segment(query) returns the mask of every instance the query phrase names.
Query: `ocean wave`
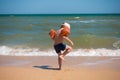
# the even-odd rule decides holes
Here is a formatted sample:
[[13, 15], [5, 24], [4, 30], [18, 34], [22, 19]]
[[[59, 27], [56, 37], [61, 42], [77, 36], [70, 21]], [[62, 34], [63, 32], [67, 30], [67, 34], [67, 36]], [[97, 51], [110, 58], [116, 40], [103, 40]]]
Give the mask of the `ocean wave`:
[[74, 19], [80, 19], [80, 17], [74, 17]]
[[[0, 52], [1, 50], [0, 55], [13, 56], [57, 56], [57, 55], [54, 50], [50, 49], [52, 50], [49, 50], [43, 51], [37, 48], [25, 48], [27, 49], [21, 48], [13, 48], [5, 46], [0, 46]], [[111, 49], [100, 48], [98, 49], [73, 49], [73, 51], [66, 56], [120, 56], [120, 49], [113, 50]]]
[[118, 41], [114, 43], [113, 42], [113, 47], [118, 48], [116, 49], [120, 49], [120, 40]]
[[[116, 20], [105, 20], [104, 18], [103, 20], [94, 20], [94, 19], [90, 19], [90, 20], [66, 20], [66, 22], [69, 22], [69, 23], [95, 23], [95, 22], [112, 22]], [[77, 19], [78, 19], [78, 16]], [[76, 17], [75, 17], [76, 18]]]

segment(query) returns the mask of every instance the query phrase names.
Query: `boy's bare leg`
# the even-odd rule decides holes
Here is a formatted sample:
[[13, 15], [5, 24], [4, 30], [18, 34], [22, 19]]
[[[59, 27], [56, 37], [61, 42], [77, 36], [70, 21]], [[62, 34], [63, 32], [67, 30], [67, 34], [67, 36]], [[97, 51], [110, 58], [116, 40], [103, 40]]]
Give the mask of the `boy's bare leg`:
[[65, 61], [64, 56], [69, 53], [72, 49], [71, 47], [67, 45], [65, 50], [63, 54], [61, 53], [62, 52], [58, 53], [58, 60], [59, 70], [61, 70], [62, 62], [63, 61]]
[[58, 56], [58, 60], [59, 70], [61, 70], [62, 62], [62, 60], [60, 56], [63, 54], [59, 53]]
[[61, 58], [64, 62], [65, 60], [63, 54], [62, 54], [58, 57]]
[[64, 61], [65, 61], [64, 56], [69, 53], [72, 49], [71, 47], [67, 45], [65, 50], [64, 53], [59, 55], [60, 58]]
[[72, 49], [70, 46], [66, 45], [66, 48], [63, 54], [63, 57], [67, 55]]

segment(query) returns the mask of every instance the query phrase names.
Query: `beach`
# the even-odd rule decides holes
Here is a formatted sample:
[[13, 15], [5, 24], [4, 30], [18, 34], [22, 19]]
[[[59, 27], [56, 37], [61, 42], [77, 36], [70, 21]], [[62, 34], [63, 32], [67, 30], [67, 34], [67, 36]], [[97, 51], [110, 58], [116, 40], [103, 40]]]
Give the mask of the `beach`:
[[[120, 14], [37, 14], [30, 14], [32, 15], [26, 14], [15, 14], [10, 14], [6, 15], [0, 15], [0, 80], [120, 80]], [[64, 58], [66, 59], [62, 66], [62, 70], [58, 70], [57, 55], [53, 47], [53, 42], [50, 38], [48, 34], [50, 30], [51, 29], [58, 30], [63, 22], [66, 22], [70, 24], [71, 28], [71, 32], [69, 36], [69, 37], [74, 43], [73, 49], [71, 53], [70, 53]], [[69, 43], [65, 42], [64, 41], [65, 44], [70, 45]]]
[[66, 61], [67, 62], [63, 62], [62, 70], [58, 70], [57, 60], [57, 56], [38, 56], [0, 56], [0, 80], [36, 80], [119, 80], [120, 78], [120, 65], [119, 60], [120, 62], [120, 57], [112, 57], [114, 56], [104, 57], [106, 56], [98, 57], [83, 56], [71, 57], [69, 56], [65, 57]]

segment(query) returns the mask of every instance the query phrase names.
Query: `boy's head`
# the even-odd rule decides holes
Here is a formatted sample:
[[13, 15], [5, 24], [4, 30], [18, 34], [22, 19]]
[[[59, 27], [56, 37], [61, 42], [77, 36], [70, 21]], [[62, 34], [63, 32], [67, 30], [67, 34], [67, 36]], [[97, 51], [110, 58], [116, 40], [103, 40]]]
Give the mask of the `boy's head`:
[[66, 22], [65, 21], [62, 25], [61, 23], [61, 28], [68, 27], [66, 28], [70, 29], [70, 24]]
[[70, 24], [69, 24], [65, 22], [62, 24], [61, 23], [61, 28], [64, 28], [61, 30], [61, 34], [59, 35], [64, 36], [68, 36], [70, 33]]

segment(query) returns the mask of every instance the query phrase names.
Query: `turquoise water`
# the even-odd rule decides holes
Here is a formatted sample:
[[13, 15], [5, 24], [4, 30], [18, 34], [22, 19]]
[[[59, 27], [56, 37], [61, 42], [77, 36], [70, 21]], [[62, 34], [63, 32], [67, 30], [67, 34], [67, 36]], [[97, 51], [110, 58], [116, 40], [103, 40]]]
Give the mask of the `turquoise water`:
[[119, 49], [120, 47], [120, 15], [110, 14], [109, 15], [105, 14], [104, 15], [100, 14], [64, 14], [60, 15], [60, 14], [46, 14], [42, 15], [1, 15], [0, 18], [0, 47], [3, 48], [3, 46], [9, 47], [12, 48], [36, 48], [44, 51], [45, 50], [53, 49], [52, 44], [53, 46], [53, 43], [48, 34], [49, 30], [52, 28], [56, 30], [60, 28], [60, 25], [64, 22], [68, 22], [71, 26], [71, 33], [69, 36], [72, 41], [73, 39], [74, 44], [75, 44], [73, 48], [76, 49], [100, 49], [104, 48], [109, 49]]
[[52, 28], [56, 30], [59, 29], [60, 25], [64, 22], [66, 22], [70, 23], [71, 27], [71, 33], [69, 37], [72, 39], [75, 44], [74, 48], [114, 48], [113, 45], [113, 43], [118, 42], [116, 41], [120, 40], [120, 15], [77, 15], [79, 14], [75, 15], [76, 14], [72, 15], [33, 15], [22, 15], [18, 15], [0, 16], [0, 43], [1, 47], [3, 45], [11, 46], [16, 47], [14, 46], [25, 47], [38, 47], [42, 49], [47, 49], [51, 48], [52, 44], [52, 42], [49, 37], [48, 34], [49, 30]]

